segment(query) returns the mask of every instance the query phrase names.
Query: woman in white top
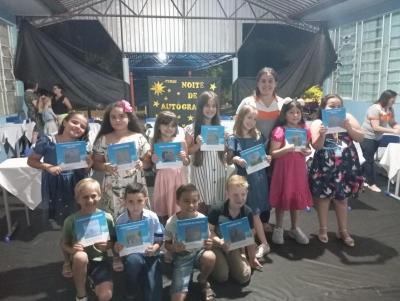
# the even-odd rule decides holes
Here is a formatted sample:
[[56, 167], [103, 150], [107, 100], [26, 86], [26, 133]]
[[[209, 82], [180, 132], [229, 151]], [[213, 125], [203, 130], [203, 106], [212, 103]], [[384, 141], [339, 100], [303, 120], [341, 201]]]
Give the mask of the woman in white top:
[[400, 134], [400, 127], [395, 120], [393, 105], [396, 99], [397, 93], [391, 90], [387, 90], [382, 93], [380, 97], [373, 105], [368, 108], [362, 127], [364, 135], [364, 140], [360, 143], [365, 161], [363, 165], [364, 174], [366, 178], [366, 184], [369, 189], [375, 192], [380, 192], [381, 190], [376, 184], [376, 175], [374, 159], [377, 150], [383, 133]]

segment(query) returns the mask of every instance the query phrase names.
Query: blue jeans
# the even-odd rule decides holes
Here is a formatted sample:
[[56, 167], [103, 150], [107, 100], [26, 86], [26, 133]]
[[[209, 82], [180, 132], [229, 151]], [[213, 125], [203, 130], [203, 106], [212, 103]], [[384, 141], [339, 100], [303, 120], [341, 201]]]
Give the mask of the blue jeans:
[[366, 182], [370, 185], [376, 184], [376, 179], [375, 158], [375, 154], [377, 151], [379, 147], [379, 141], [373, 139], [369, 139], [365, 138], [360, 144], [365, 160], [363, 167], [364, 174], [366, 178]]
[[143, 290], [144, 300], [149, 301], [160, 301], [162, 294], [162, 276], [159, 256], [145, 256], [141, 253], [132, 253], [123, 259], [128, 294], [135, 294], [140, 286]]

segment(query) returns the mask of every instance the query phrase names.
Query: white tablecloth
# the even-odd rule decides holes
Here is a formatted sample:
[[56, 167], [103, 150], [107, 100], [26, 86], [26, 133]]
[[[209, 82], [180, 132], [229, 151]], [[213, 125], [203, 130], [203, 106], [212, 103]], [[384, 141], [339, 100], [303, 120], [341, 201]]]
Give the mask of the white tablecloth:
[[393, 179], [399, 171], [400, 169], [400, 144], [398, 143], [389, 143], [387, 146], [385, 151], [380, 161], [380, 165], [388, 172], [388, 176], [389, 180]]
[[17, 142], [23, 135], [24, 133], [30, 142], [32, 138], [32, 134], [35, 123], [31, 122], [32, 123], [18, 124], [12, 123], [8, 123], [1, 125], [0, 126], [0, 142], [4, 144], [6, 137], [8, 140], [9, 144], [14, 148]]
[[9, 192], [14, 195], [28, 207], [33, 210], [42, 202], [41, 193], [41, 170], [32, 168], [27, 165], [27, 158], [13, 158], [3, 161], [0, 165], [0, 185], [6, 189]]

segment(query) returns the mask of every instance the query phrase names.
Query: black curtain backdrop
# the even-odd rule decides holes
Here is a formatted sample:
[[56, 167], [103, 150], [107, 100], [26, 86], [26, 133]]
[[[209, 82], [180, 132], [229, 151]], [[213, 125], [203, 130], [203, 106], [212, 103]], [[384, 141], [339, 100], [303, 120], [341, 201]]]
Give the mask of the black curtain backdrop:
[[301, 30], [290, 26], [282, 25], [257, 25], [253, 30], [251, 25], [245, 24], [243, 30], [244, 37], [252, 29], [251, 33], [240, 50], [238, 55], [239, 61], [239, 78], [235, 83], [233, 87], [234, 103], [237, 104], [245, 97], [252, 94], [256, 85], [255, 76], [260, 69], [266, 66], [274, 68], [278, 74], [278, 94], [282, 97], [299, 97], [308, 88], [313, 85], [322, 85], [324, 79], [335, 69], [337, 57], [328, 32], [325, 28], [314, 34], [310, 32]]
[[20, 25], [14, 68], [14, 73], [16, 78], [24, 82], [38, 82], [40, 87], [49, 90], [56, 83], [60, 83], [64, 86], [65, 94], [71, 101], [74, 107], [100, 108], [110, 103], [120, 99], [129, 99], [129, 85], [122, 80], [112, 76], [93, 67], [69, 53], [49, 36], [37, 29], [26, 21], [22, 21]]

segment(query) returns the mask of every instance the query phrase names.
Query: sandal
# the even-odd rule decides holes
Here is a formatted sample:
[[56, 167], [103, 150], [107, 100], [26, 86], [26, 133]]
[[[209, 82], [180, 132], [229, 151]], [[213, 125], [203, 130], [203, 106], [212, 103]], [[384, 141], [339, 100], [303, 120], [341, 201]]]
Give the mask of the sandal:
[[216, 295], [212, 288], [211, 287], [210, 283], [207, 281], [204, 283], [198, 283], [200, 284], [202, 288], [201, 289], [204, 299], [204, 301], [211, 301], [215, 300]]
[[318, 237], [319, 241], [325, 244], [328, 243], [328, 238], [327, 231], [327, 227], [320, 227]]
[[63, 266], [62, 267], [62, 276], [66, 278], [72, 278], [73, 275], [72, 272], [71, 264], [68, 262], [64, 262]]
[[343, 241], [344, 244], [349, 247], [353, 247], [355, 246], [355, 242], [354, 240], [349, 234], [346, 229], [342, 230], [339, 230], [339, 233], [337, 235], [338, 238]]
[[120, 257], [113, 257], [113, 261], [112, 266], [114, 271], [117, 272], [122, 272], [124, 269], [124, 267]]

